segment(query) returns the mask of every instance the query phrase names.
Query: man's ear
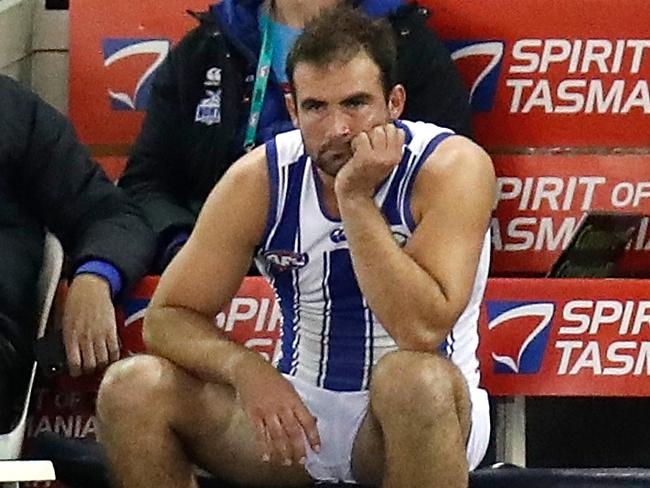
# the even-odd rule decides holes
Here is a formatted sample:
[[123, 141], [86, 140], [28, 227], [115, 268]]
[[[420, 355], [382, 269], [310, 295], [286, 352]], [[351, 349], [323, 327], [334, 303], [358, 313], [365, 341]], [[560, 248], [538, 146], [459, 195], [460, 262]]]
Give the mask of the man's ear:
[[393, 88], [389, 94], [388, 99], [388, 106], [390, 117], [394, 120], [399, 118], [403, 112], [406, 100], [406, 95], [405, 88], [400, 84], [396, 84]]
[[295, 97], [293, 93], [287, 93], [284, 95], [285, 105], [288, 113], [295, 128], [299, 128], [299, 123], [297, 114], [296, 101]]

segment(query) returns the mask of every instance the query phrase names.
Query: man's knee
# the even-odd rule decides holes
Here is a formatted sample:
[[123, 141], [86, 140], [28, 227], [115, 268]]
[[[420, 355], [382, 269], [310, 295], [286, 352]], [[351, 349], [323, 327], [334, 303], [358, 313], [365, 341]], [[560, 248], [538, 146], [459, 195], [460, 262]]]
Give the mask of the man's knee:
[[163, 406], [169, 403], [169, 399], [162, 401], [170, 388], [170, 379], [173, 374], [173, 365], [164, 359], [148, 355], [139, 355], [116, 362], [109, 367], [106, 372], [100, 386], [97, 399], [97, 413], [102, 421], [119, 419], [126, 415], [132, 418], [142, 414], [151, 415], [155, 413], [163, 413]]
[[466, 398], [465, 384], [460, 372], [452, 363], [438, 355], [418, 352], [398, 351], [387, 355], [379, 361], [373, 372], [371, 388], [371, 402], [373, 410], [379, 418], [398, 415], [402, 418], [432, 420], [444, 413], [458, 410], [458, 402]]

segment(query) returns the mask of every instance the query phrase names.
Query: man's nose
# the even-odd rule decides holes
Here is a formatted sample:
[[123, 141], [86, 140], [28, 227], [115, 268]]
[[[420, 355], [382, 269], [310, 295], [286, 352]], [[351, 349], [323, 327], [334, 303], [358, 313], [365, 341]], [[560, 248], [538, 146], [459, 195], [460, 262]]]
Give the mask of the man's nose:
[[339, 137], [344, 136], [348, 136], [351, 132], [351, 124], [350, 117], [342, 111], [334, 109], [331, 114], [329, 123], [330, 135]]

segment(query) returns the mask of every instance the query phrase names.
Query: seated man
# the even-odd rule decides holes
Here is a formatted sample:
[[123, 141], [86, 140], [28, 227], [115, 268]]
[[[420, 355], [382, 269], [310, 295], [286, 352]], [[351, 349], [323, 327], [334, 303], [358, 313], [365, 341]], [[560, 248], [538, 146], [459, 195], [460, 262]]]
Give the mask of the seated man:
[[[384, 16], [389, 19], [396, 39], [398, 56], [397, 81], [405, 86], [409, 94], [405, 109], [405, 118], [436, 123], [464, 135], [470, 134], [470, 110], [467, 93], [445, 46], [426, 24], [428, 11], [404, 0], [248, 0], [222, 0], [211, 7], [209, 12], [199, 15], [200, 25], [185, 36], [173, 50], [157, 72], [145, 120], [119, 184], [141, 205], [157, 236], [158, 250], [153, 271], [161, 272], [192, 230], [199, 212], [212, 188], [234, 161], [244, 153], [244, 147], [262, 143], [276, 134], [293, 128], [284, 100], [288, 85], [285, 72], [286, 54], [307, 20], [316, 15], [325, 7], [340, 3], [349, 3], [374, 16]], [[256, 69], [269, 77], [255, 76]]]
[[[407, 488], [468, 486], [468, 470], [477, 466], [488, 447], [489, 411], [486, 392], [479, 388], [477, 319], [488, 271], [490, 211], [494, 195], [494, 172], [488, 155], [471, 141], [437, 125], [397, 120], [404, 108], [405, 89], [394, 81], [395, 48], [389, 27], [346, 7], [335, 7], [308, 25], [290, 53], [287, 69], [293, 95], [288, 107], [298, 130], [282, 134], [240, 159], [215, 187], [188, 242], [163, 275], [145, 320], [145, 338], [152, 355], [129, 358], [109, 368], [97, 396], [100, 431], [118, 487], [195, 487], [194, 463], [224, 479], [247, 486], [310, 486], [314, 480], [354, 481], [366, 485]], [[217, 334], [213, 317], [235, 293], [253, 257], [276, 291], [284, 318], [277, 369], [254, 352]]]
[[15, 406], [22, 403], [25, 387], [33, 358], [32, 349], [37, 319], [35, 315], [36, 285], [42, 260], [45, 226], [59, 238], [69, 258], [71, 282], [64, 308], [63, 333], [70, 373], [90, 372], [120, 358], [113, 302], [132, 283], [146, 273], [154, 248], [153, 233], [137, 206], [119, 189], [111, 184], [77, 139], [71, 125], [62, 115], [31, 92], [8, 77], [0, 77], [0, 431], [10, 431]]

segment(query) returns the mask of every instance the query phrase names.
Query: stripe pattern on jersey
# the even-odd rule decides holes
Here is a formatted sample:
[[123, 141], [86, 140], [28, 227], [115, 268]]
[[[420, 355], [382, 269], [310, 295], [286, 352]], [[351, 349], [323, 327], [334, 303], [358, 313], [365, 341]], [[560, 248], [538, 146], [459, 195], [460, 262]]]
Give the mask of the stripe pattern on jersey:
[[[270, 281], [276, 292], [283, 318], [280, 353], [276, 363], [281, 371], [323, 388], [336, 391], [357, 391], [367, 389], [371, 381], [373, 365], [384, 355], [398, 347], [376, 318], [361, 292], [354, 271], [342, 223], [325, 214], [319, 195], [317, 174], [309, 157], [305, 154], [300, 132], [294, 131], [279, 135], [266, 145], [270, 184], [269, 217], [256, 261], [262, 272]], [[410, 205], [414, 182], [424, 162], [440, 143], [453, 133], [430, 124], [397, 122], [406, 132], [406, 141], [402, 159], [376, 192], [374, 199], [396, 237], [408, 239], [415, 227]], [[452, 331], [438, 348], [442, 354], [453, 359], [458, 343]], [[475, 357], [473, 350], [469, 356]]]

